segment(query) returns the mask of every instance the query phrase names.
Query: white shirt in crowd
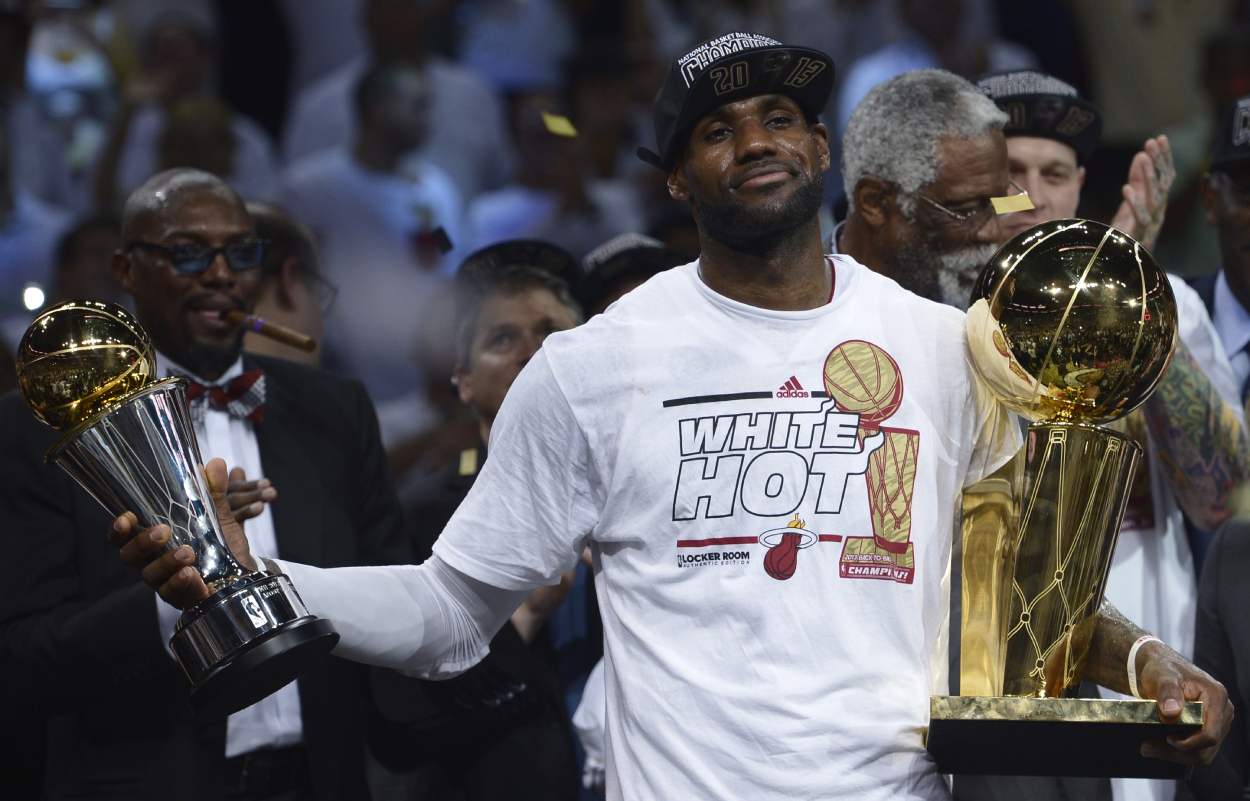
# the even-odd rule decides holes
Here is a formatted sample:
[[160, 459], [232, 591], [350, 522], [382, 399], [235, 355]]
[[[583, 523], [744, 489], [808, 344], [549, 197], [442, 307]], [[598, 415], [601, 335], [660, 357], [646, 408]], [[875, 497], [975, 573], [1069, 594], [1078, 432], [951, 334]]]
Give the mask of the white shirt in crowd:
[[[524, 592], [559, 579], [590, 543], [605, 634], [608, 799], [950, 798], [922, 741], [932, 694], [946, 691], [952, 518], [960, 490], [1005, 463], [1021, 444], [1015, 418], [982, 390], [970, 367], [962, 313], [919, 298], [846, 257], [833, 257], [837, 294], [822, 308], [790, 312], [759, 309], [715, 294], [700, 280], [697, 262], [660, 274], [582, 327], [550, 336], [513, 385], [492, 430], [490, 459], [423, 566], [331, 570], [285, 565], [312, 612], [333, 619], [343, 636], [338, 653], [430, 676], [476, 652]], [[828, 373], [836, 398], [822, 397]]]
[[[229, 758], [263, 748], [279, 748], [302, 742], [302, 720], [297, 681], [293, 682], [259, 702], [228, 717], [225, 756]], [[241, 466], [250, 480], [265, 476], [253, 422], [208, 407], [202, 425], [197, 424], [195, 433], [203, 459], [222, 458], [230, 469]], [[253, 553], [269, 555], [279, 553], [271, 510], [267, 504], [261, 515], [245, 522], [246, 534]], [[242, 356], [215, 382], [206, 381], [157, 352], [158, 376], [184, 376], [207, 386], [226, 384], [243, 372]], [[168, 643], [181, 612], [157, 597], [156, 602], [162, 642]]]
[[[245, 201], [263, 201], [272, 202], [277, 198], [278, 174], [273, 146], [268, 135], [258, 123], [243, 115], [234, 112], [230, 123], [235, 140], [232, 172], [225, 179]], [[160, 105], [152, 103], [137, 109], [132, 119], [117, 169], [116, 184], [117, 197], [125, 199], [160, 169], [159, 145], [165, 128], [167, 113]]]
[[[449, 343], [451, 278], [464, 251], [460, 196], [450, 177], [435, 165], [418, 160], [407, 163], [399, 174], [374, 172], [357, 163], [345, 146], [324, 150], [290, 166], [283, 178], [282, 205], [311, 228], [321, 244], [327, 275], [340, 291], [324, 325], [327, 357], [345, 373], [363, 381], [376, 406], [383, 440], [388, 446], [431, 425], [437, 419], [427, 399], [422, 365]], [[440, 255], [431, 238], [438, 227], [443, 229], [456, 249]]]
[[[463, 198], [470, 198], [482, 191], [501, 185], [509, 176], [511, 147], [502, 105], [497, 95], [478, 77], [461, 66], [432, 56], [426, 64], [431, 96], [429, 139], [413, 158], [437, 165], [452, 177]], [[354, 98], [357, 85], [370, 66], [369, 58], [361, 55], [304, 89], [296, 98], [285, 126], [284, 153], [289, 164], [325, 149], [350, 145], [356, 132], [357, 114]]]
[[1250, 355], [1245, 350], [1250, 343], [1250, 315], [1232, 293], [1223, 270], [1218, 273], [1214, 291], [1212, 320], [1232, 368], [1238, 399], [1237, 406], [1241, 407], [1240, 391], [1250, 377]]
[[[1149, 436], [1144, 460], [1138, 471], [1148, 469], [1149, 493], [1141, 510], [1132, 499], [1120, 532], [1109, 575], [1105, 596], [1120, 612], [1189, 659], [1193, 655], [1197, 593], [1197, 578], [1183, 514], [1168, 480], [1153, 435]], [[1179, 335], [1217, 393], [1231, 406], [1238, 420], [1244, 424], [1237, 383], [1216, 330], [1199, 295], [1178, 276], [1168, 276], [1177, 300]], [[1175, 781], [1112, 778], [1114, 801], [1171, 801], [1175, 791]], [[1102, 697], [1114, 699], [1129, 698], [1100, 687]]]
[[460, 62], [488, 80], [499, 92], [510, 93], [550, 89], [565, 84], [565, 62], [575, 54], [577, 35], [565, 5], [555, 0], [530, 0], [520, 3], [515, 0], [467, 0], [456, 11], [462, 30], [458, 52]]
[[573, 214], [562, 214], [560, 196], [553, 190], [538, 190], [519, 185], [511, 185], [480, 195], [471, 202], [467, 212], [468, 226], [473, 236], [473, 250], [510, 239], [539, 239], [559, 245], [580, 260], [601, 244], [621, 234], [646, 230], [646, 221], [635, 189], [625, 180], [594, 180], [585, 182], [586, 195], [594, 209]]

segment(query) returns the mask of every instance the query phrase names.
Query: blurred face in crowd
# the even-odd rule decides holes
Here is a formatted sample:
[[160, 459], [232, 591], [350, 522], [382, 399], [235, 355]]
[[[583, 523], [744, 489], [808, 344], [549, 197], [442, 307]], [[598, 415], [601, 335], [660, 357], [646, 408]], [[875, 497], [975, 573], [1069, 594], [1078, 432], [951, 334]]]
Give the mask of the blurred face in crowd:
[[238, 196], [224, 186], [199, 186], [165, 188], [164, 195], [131, 222], [122, 250], [114, 256], [113, 271], [120, 285], [133, 296], [138, 319], [150, 334], [157, 348], [186, 368], [207, 379], [216, 378], [237, 359], [244, 330], [219, 318], [226, 310], [252, 311], [258, 299], [263, 282], [259, 267], [240, 272], [230, 268], [223, 253], [216, 253], [207, 269], [197, 275], [183, 275], [176, 271], [170, 254], [160, 249], [134, 244], [140, 242], [167, 245], [186, 244], [217, 247], [256, 239], [251, 219]]
[[215, 62], [215, 57], [211, 47], [198, 33], [182, 24], [171, 23], [163, 25], [153, 33], [145, 66], [147, 71], [163, 78], [163, 96], [169, 99], [202, 93]]
[[961, 0], [903, 0], [900, 7], [901, 16], [909, 28], [918, 32], [931, 42], [940, 45], [950, 41], [956, 34], [963, 12]]
[[111, 266], [113, 255], [121, 246], [120, 230], [114, 222], [101, 220], [78, 231], [73, 245], [57, 263], [56, 294], [59, 299], [89, 298], [113, 302], [123, 302], [125, 298], [113, 277]]
[[1049, 138], [1016, 136], [1007, 138], [1010, 178], [1027, 191], [1035, 209], [1013, 213], [1001, 219], [1000, 243], [1004, 243], [1011, 238], [1029, 228], [1047, 221], [1075, 217], [1085, 176], [1085, 169], [1078, 166], [1076, 152], [1069, 146]]
[[1235, 297], [1246, 307], [1250, 309], [1250, 164], [1221, 171], [1212, 171], [1201, 180], [1201, 187], [1208, 223], [1216, 227], [1226, 279]]
[[508, 390], [521, 370], [539, 349], [549, 334], [574, 327], [576, 323], [569, 309], [547, 289], [529, 288], [515, 292], [495, 293], [483, 303], [473, 335], [467, 365], [457, 365], [455, 372], [460, 399], [476, 411], [483, 423], [483, 439], [487, 439], [490, 427]]
[[544, 112], [564, 116], [568, 113], [558, 95], [548, 92], [534, 92], [517, 98], [513, 108], [513, 120], [514, 142], [519, 161], [519, 177], [525, 185], [540, 188], [552, 188], [578, 182], [580, 178], [580, 168], [577, 161], [576, 139], [554, 134], [548, 130], [542, 116]]
[[700, 226], [701, 235], [739, 250], [762, 250], [772, 246], [777, 238], [814, 219], [823, 199], [823, 173], [829, 166], [828, 134], [824, 125], [808, 123], [798, 103], [783, 95], [760, 95], [726, 104], [698, 122], [692, 130], [688, 146], [668, 176], [670, 196], [680, 200], [692, 200]]
[[406, 69], [394, 74], [388, 95], [378, 101], [374, 112], [377, 116], [377, 124], [381, 126], [397, 151], [405, 151], [417, 148], [424, 142], [429, 128], [429, 97], [428, 86], [422, 73], [415, 69]]
[[1228, 42], [1212, 48], [1207, 54], [1204, 85], [1213, 102], [1214, 111], [1219, 114], [1239, 98], [1250, 93], [1250, 48], [1242, 43]]
[[179, 167], [196, 168], [224, 178], [232, 174], [233, 168], [235, 141], [228, 108], [214, 101], [199, 99], [185, 101], [177, 106], [170, 114], [159, 145], [161, 170]]
[[[943, 139], [939, 146], [940, 173], [935, 181], [917, 191], [912, 197], [915, 211], [912, 219], [901, 213], [885, 214], [882, 236], [882, 256], [903, 286], [920, 295], [966, 309], [973, 285], [985, 265], [995, 252], [1001, 236], [1000, 224], [989, 198], [1007, 195], [1009, 186], [1007, 146], [1002, 132], [993, 132], [973, 139]], [[896, 205], [903, 197], [894, 189]]]

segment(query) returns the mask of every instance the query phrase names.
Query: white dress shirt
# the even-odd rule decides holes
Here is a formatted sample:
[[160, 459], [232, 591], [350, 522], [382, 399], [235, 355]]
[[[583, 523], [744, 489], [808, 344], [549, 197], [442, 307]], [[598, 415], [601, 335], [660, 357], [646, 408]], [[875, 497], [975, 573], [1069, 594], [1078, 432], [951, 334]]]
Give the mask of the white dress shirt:
[[[293, 682], [272, 695], [228, 718], [225, 756], [229, 758], [263, 748], [279, 748], [299, 743], [302, 739], [302, 721], [297, 682]], [[221, 457], [230, 469], [242, 467], [250, 481], [264, 476], [255, 430], [252, 422], [209, 407], [204, 416], [203, 425], [196, 424], [196, 434], [204, 461]], [[273, 557], [279, 555], [271, 510], [267, 504], [260, 516], [246, 522], [246, 532], [253, 553]], [[244, 371], [241, 357], [216, 381], [206, 381], [157, 352], [158, 376], [183, 376], [207, 386], [226, 384]], [[181, 613], [158, 598], [156, 602], [163, 641], [168, 643]]]
[[1234, 375], [1239, 393], [1250, 374], [1250, 355], [1245, 352], [1246, 347], [1250, 342], [1250, 314], [1233, 295], [1228, 285], [1224, 272], [1221, 270], [1217, 277], [1214, 292], [1212, 321], [1223, 345]]

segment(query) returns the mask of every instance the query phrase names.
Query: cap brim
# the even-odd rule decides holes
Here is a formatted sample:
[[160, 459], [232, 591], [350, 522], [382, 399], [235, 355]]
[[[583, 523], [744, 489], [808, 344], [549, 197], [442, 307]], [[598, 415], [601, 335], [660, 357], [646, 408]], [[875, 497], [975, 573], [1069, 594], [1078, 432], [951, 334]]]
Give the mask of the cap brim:
[[834, 64], [830, 57], [815, 49], [782, 45], [749, 49], [718, 60], [698, 74], [690, 85], [675, 127], [675, 134], [658, 166], [666, 170], [671, 167], [677, 153], [684, 149], [689, 133], [699, 121], [726, 104], [747, 97], [772, 94], [788, 96], [797, 101], [807, 114], [815, 116], [823, 111], [831, 94], [834, 82]]

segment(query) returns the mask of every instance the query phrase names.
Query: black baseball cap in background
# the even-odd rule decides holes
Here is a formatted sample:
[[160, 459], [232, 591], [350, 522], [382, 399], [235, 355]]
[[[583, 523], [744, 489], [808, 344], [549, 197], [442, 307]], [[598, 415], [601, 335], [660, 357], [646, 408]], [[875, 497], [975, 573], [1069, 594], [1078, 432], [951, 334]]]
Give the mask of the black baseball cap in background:
[[622, 279], [635, 277], [645, 279], [664, 271], [694, 261], [691, 257], [667, 246], [660, 240], [639, 233], [625, 233], [617, 236], [601, 245], [583, 259], [583, 276], [576, 291], [577, 298], [588, 314]]
[[1037, 70], [1018, 70], [988, 75], [977, 81], [977, 86], [1010, 117], [1004, 128], [1004, 135], [1048, 138], [1069, 146], [1076, 152], [1078, 164], [1086, 165], [1099, 143], [1102, 127], [1101, 117], [1095, 105], [1081, 97], [1074, 87], [1059, 79]]
[[571, 291], [575, 292], [581, 277], [580, 265], [572, 255], [555, 244], [541, 240], [518, 240], [505, 241], [484, 247], [474, 252], [464, 259], [457, 271], [456, 281], [463, 286], [475, 284], [481, 277], [489, 278], [509, 266], [522, 265], [535, 267], [562, 279]]
[[1220, 171], [1225, 168], [1250, 164], [1250, 95], [1246, 95], [1235, 101], [1225, 112], [1217, 133], [1210, 166], [1211, 171]]
[[788, 46], [760, 34], [733, 32], [704, 42], [671, 63], [664, 83], [654, 100], [653, 113], [658, 153], [640, 147], [637, 152], [641, 159], [667, 172], [685, 146], [685, 139], [698, 121], [724, 104], [746, 97], [764, 94], [781, 94], [795, 99], [809, 117], [814, 118], [824, 109], [833, 87], [835, 66], [829, 56], [815, 49]]

